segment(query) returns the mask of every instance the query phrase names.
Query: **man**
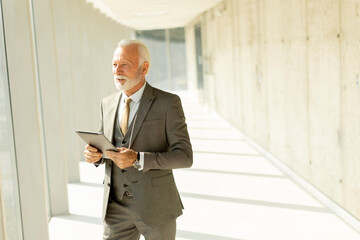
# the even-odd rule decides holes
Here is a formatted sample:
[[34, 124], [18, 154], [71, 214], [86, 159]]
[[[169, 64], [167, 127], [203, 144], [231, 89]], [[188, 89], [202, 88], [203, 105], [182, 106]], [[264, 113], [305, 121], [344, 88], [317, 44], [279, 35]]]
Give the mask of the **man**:
[[179, 97], [152, 87], [147, 83], [145, 78], [150, 68], [150, 54], [144, 43], [134, 40], [122, 40], [114, 52], [113, 61], [113, 71], [115, 84], [119, 92], [103, 99], [101, 105], [100, 131], [116, 146], [118, 151], [107, 151], [106, 155], [111, 159], [102, 158], [102, 153], [95, 148], [87, 145], [84, 152], [86, 161], [96, 165], [105, 164], [103, 217], [104, 223], [104, 239], [138, 240], [141, 234], [148, 240], [168, 240], [175, 239], [176, 229], [176, 218], [182, 214], [183, 207], [174, 180], [172, 169], [190, 167], [193, 161], [193, 155], [183, 111]]

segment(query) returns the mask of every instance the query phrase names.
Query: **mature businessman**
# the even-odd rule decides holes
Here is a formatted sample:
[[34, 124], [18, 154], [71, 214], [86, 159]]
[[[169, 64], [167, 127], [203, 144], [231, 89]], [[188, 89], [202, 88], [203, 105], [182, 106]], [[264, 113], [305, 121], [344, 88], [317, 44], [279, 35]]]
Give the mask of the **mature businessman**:
[[87, 145], [84, 152], [86, 161], [96, 165], [105, 164], [103, 217], [104, 223], [104, 239], [138, 240], [141, 234], [148, 240], [170, 240], [175, 239], [176, 229], [176, 218], [182, 214], [183, 206], [174, 179], [172, 169], [191, 167], [193, 160], [193, 155], [181, 102], [178, 96], [152, 87], [145, 79], [151, 64], [149, 51], [144, 43], [134, 40], [121, 40], [113, 55], [113, 71], [116, 88], [121, 91], [102, 99], [101, 106], [100, 131], [115, 144], [118, 151], [106, 151], [110, 159], [102, 158], [102, 153], [95, 148]]

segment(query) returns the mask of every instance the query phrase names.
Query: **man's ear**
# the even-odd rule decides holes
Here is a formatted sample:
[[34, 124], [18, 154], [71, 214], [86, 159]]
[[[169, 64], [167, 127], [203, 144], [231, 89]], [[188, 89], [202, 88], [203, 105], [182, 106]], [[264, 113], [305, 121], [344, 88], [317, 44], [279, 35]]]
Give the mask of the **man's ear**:
[[141, 74], [145, 76], [147, 73], [149, 69], [149, 62], [145, 61], [142, 65], [141, 72]]

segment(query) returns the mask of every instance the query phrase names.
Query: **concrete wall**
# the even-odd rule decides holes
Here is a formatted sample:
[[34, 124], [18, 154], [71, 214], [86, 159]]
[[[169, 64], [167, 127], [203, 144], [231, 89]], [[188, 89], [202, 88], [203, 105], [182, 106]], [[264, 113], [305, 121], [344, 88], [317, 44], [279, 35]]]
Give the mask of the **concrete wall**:
[[357, 202], [360, 198], [360, 79], [359, 71], [360, 57], [360, 0], [257, 0], [227, 0], [195, 19], [186, 26], [186, 35], [190, 89], [196, 89], [196, 71], [194, 50], [194, 25], [201, 24], [202, 28], [205, 86], [202, 100], [243, 132], [309, 182], [323, 193], [360, 220], [360, 206]]
[[117, 23], [100, 13], [84, 0], [2, 0], [5, 38], [12, 115], [14, 132], [14, 139], [19, 188], [22, 227], [24, 239], [33, 240], [49, 239], [47, 225], [50, 216], [68, 214], [67, 181], [79, 181], [79, 172], [78, 163], [83, 157], [84, 144], [76, 134], [74, 129], [97, 130], [100, 99], [116, 91], [113, 81], [111, 69], [112, 55], [118, 41], [133, 36], [134, 31]]

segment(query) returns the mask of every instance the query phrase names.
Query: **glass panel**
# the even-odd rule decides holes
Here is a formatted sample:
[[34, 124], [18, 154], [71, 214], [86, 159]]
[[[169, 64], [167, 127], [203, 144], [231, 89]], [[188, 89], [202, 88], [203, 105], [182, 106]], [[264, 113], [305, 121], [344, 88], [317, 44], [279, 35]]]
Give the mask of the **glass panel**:
[[13, 133], [10, 102], [7, 70], [6, 61], [6, 55], [4, 43], [4, 37], [2, 17], [2, 5], [0, 0], [0, 168], [1, 200], [2, 205], [5, 239], [23, 239], [22, 234], [21, 218], [20, 209], [17, 176], [16, 160], [14, 148]]
[[203, 68], [202, 49], [201, 30], [201, 26], [199, 25], [198, 24], [195, 28], [195, 39], [196, 55], [197, 71], [198, 89], [203, 89], [204, 84], [203, 73]]
[[168, 79], [167, 66], [166, 47], [165, 42], [165, 30], [150, 30], [148, 31], [137, 31], [136, 35], [137, 39], [141, 40], [147, 45], [150, 52], [151, 58], [151, 70], [146, 78], [148, 82], [154, 86], [162, 88], [169, 88], [169, 83]]
[[151, 70], [147, 77], [147, 81], [153, 85], [160, 88], [172, 90], [177, 89], [187, 89], [186, 53], [185, 40], [185, 33], [184, 28], [174, 28], [176, 29], [158, 30], [136, 31], [136, 38], [144, 42], [148, 46], [151, 56]]
[[172, 81], [173, 81], [175, 89], [187, 89], [187, 69], [186, 56], [185, 33], [184, 28], [176, 28], [174, 29], [170, 29], [170, 57]]

